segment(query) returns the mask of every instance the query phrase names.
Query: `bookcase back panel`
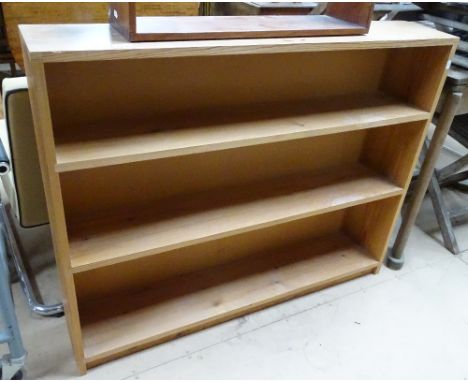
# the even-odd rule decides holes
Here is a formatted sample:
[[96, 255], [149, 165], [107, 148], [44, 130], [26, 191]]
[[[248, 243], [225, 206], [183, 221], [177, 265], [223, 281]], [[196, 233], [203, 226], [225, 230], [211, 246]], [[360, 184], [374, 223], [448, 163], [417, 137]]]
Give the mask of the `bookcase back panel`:
[[[54, 134], [58, 142], [112, 135], [114, 124], [119, 134], [134, 134], [140, 129], [147, 130], [152, 121], [164, 120], [171, 114], [200, 110], [204, 113], [225, 111], [226, 115], [237, 105], [283, 103], [346, 94], [370, 94], [379, 91], [392, 95], [429, 112], [433, 106], [433, 100], [439, 89], [436, 79], [443, 75], [450, 52], [450, 46], [425, 47], [326, 52], [204, 57], [164, 58], [154, 59], [53, 63], [46, 64], [46, 75]], [[157, 129], [161, 129], [161, 123], [156, 123]]]
[[126, 164], [65, 173], [61, 173], [61, 183], [66, 217], [69, 224], [77, 221], [88, 220], [111, 211], [124, 211], [128, 209], [157, 207], [158, 203], [164, 205], [167, 198], [183, 194], [189, 194], [206, 191], [221, 192], [223, 188], [258, 182], [295, 173], [318, 173], [335, 167], [358, 162], [366, 133], [362, 130], [313, 138], [218, 151], [214, 152]]
[[341, 232], [349, 236], [371, 256], [381, 261], [391, 228], [394, 223], [395, 212], [400, 203], [400, 196], [389, 198], [303, 219], [213, 241], [155, 255], [108, 266], [74, 275], [78, 301], [100, 300], [104, 297], [121, 293], [130, 294], [153, 288], [159, 281], [234, 261], [240, 258], [250, 256], [253, 266], [258, 257], [268, 253], [275, 257], [277, 253], [287, 253], [281, 250], [305, 242], [312, 242], [317, 238]]
[[[152, 285], [157, 281], [221, 264], [246, 256], [266, 253], [276, 250], [280, 247], [289, 245], [316, 237], [323, 236], [338, 231], [342, 225], [344, 210], [334, 212], [299, 220], [209, 242], [162, 253], [155, 256], [146, 257], [80, 273], [74, 275], [78, 297], [80, 299], [92, 299], [115, 293], [136, 291]], [[251, 260], [255, 264], [255, 255]]]
[[407, 187], [416, 159], [415, 153], [419, 150], [425, 133], [426, 121], [422, 121], [390, 126], [328, 135], [318, 137], [183, 156], [64, 173], [60, 175], [66, 218], [71, 233], [75, 224], [101, 218], [111, 212], [118, 216], [128, 211], [151, 208], [157, 211], [159, 205], [164, 209], [167, 204], [174, 203], [178, 197], [203, 192], [221, 192], [225, 189], [234, 186], [247, 187], [252, 184], [297, 173], [317, 174], [343, 166], [360, 163], [385, 176], [396, 185], [403, 188]]
[[83, 134], [83, 129], [94, 129], [96, 124], [110, 124], [114, 123], [146, 121], [168, 113], [187, 110], [230, 108], [236, 105], [282, 102], [344, 94], [374, 93], [377, 89], [389, 50], [358, 50], [354, 51], [277, 54], [242, 55], [195, 57], [55, 63], [47, 63], [45, 67], [51, 111], [55, 135], [61, 139], [77, 134]]

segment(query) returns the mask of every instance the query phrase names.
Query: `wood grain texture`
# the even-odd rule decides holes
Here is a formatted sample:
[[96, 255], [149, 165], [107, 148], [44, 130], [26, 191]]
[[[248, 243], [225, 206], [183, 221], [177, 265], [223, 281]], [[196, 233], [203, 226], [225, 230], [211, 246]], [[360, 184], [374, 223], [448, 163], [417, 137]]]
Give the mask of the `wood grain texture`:
[[159, 159], [152, 161], [143, 161], [121, 165], [100, 167], [79, 171], [66, 172], [60, 174], [62, 192], [68, 225], [108, 215], [110, 211], [120, 211], [125, 206], [130, 206], [135, 210], [143, 210], [150, 206], [158, 206], [163, 200], [206, 192], [224, 190], [245, 185], [250, 185], [297, 174], [319, 174], [329, 169], [343, 167], [358, 163], [366, 133], [365, 129], [340, 134], [328, 135], [306, 139], [280, 142], [258, 146], [251, 146], [184, 156]]
[[341, 35], [357, 35], [366, 33], [370, 26], [373, 3], [341, 3], [337, 5], [330, 5], [326, 15], [286, 16], [258, 16], [254, 17], [244, 16], [206, 16], [201, 18], [187, 17], [172, 18], [168, 17], [142, 17], [137, 15], [135, 3], [110, 3], [110, 24], [128, 40], [133, 42], [150, 41], [201, 40], [220, 39], [274, 37], [300, 37]]
[[346, 210], [343, 228], [348, 235], [353, 238], [365, 248], [372, 257], [380, 263], [383, 261], [388, 246], [388, 242], [395, 221], [402, 196], [398, 196], [385, 199], [376, 203], [370, 203], [356, 206]]
[[372, 271], [378, 266], [378, 262], [370, 257], [344, 235], [333, 235], [297, 247], [256, 257], [255, 262], [248, 258], [203, 271], [157, 284], [152, 288], [137, 294], [119, 294], [112, 298], [84, 301], [81, 307], [86, 358], [88, 366], [93, 366], [111, 359], [149, 346], [232, 318], [327, 286], [337, 282], [347, 280]]
[[220, 56], [137, 59], [86, 62], [49, 63], [45, 65], [55, 134], [59, 143], [63, 141], [69, 142], [75, 137], [95, 136], [103, 127], [112, 133], [112, 127], [127, 123], [138, 130], [138, 123], [152, 122], [158, 125], [178, 114], [192, 118], [199, 114], [204, 115], [216, 113], [225, 119], [236, 118], [235, 112], [246, 106], [252, 109], [263, 107], [268, 112], [272, 112], [268, 105], [274, 105], [313, 102], [320, 97], [333, 97], [339, 95], [363, 95], [376, 93], [388, 55], [388, 50], [370, 50], [337, 52], [331, 51], [315, 53], [308, 52], [289, 54], [276, 54], [273, 61], [271, 55], [263, 54]]
[[161, 201], [159, 208], [142, 211], [126, 211], [119, 215], [112, 214], [93, 221], [85, 221], [68, 228], [70, 239], [70, 253], [73, 271], [78, 272], [127, 260], [155, 254], [198, 243], [327, 212], [400, 194], [402, 190], [376, 174], [363, 167], [355, 167], [339, 169], [311, 177], [304, 174], [297, 175], [249, 186], [233, 187], [229, 189]]
[[[9, 46], [17, 63], [23, 67], [23, 60], [21, 52], [21, 46], [18, 26], [26, 24], [57, 24], [80, 23], [106, 23], [108, 18], [108, 2], [43, 2], [39, 3], [29, 2], [6, 2], [2, 4], [8, 41]], [[176, 3], [172, 2], [162, 3], [147, 3], [141, 2], [137, 4], [137, 13], [150, 16], [175, 15], [197, 15], [199, 3], [195, 2], [186, 2]]]
[[364, 33], [368, 33], [371, 22], [374, 8], [374, 3], [367, 3], [363, 2], [359, 3], [347, 2], [329, 2], [327, 6], [325, 13], [326, 15], [334, 17], [340, 20], [343, 20], [357, 24], [364, 28]]
[[206, 3], [204, 14], [209, 15], [223, 16], [234, 15], [243, 15], [247, 16], [258, 15], [306, 15], [317, 8], [315, 2], [213, 2], [209, 3]]
[[186, 56], [202, 56], [298, 52], [315, 51], [409, 47], [424, 46], [451, 45], [458, 43], [458, 39], [452, 35], [440, 32], [416, 23], [397, 21], [395, 22], [373, 22], [368, 34], [363, 36], [348, 36], [301, 38], [248, 39], [205, 41], [152, 42], [137, 44], [133, 44], [127, 41], [115, 31], [109, 31], [109, 24], [75, 25], [23, 25], [19, 28], [27, 44], [32, 58], [48, 62], [107, 60], [116, 59]]
[[168, 17], [136, 17], [136, 32], [130, 34], [130, 41], [163, 41], [196, 40], [231, 39], [244, 38], [273, 38], [296, 37], [327, 36], [358, 35], [366, 33], [367, 28], [359, 24], [324, 15], [308, 15], [304, 16], [221, 16], [185, 17], [172, 18]]
[[370, 130], [367, 134], [360, 160], [367, 164], [376, 171], [385, 175], [397, 185], [403, 188], [407, 188], [408, 174], [412, 173], [415, 163], [415, 157], [414, 153], [419, 152], [422, 140], [425, 136], [427, 120]]
[[[174, 337], [378, 269], [411, 176], [423, 136], [441, 90], [447, 61], [455, 49], [456, 38], [413, 23], [390, 22], [373, 24], [367, 36], [204, 41], [130, 44], [103, 25], [22, 26], [38, 146], [58, 266], [65, 297], [70, 335], [80, 370]], [[86, 166], [59, 173], [61, 148], [78, 143], [71, 166], [90, 151]], [[93, 144], [106, 141], [103, 158]], [[147, 141], [131, 141], [140, 135], [157, 135]], [[371, 99], [380, 92], [385, 94], [382, 104]], [[319, 241], [316, 236], [338, 234]], [[179, 121], [197, 114], [195, 121]], [[347, 108], [345, 98], [357, 103]], [[314, 103], [313, 111], [300, 105]], [[289, 122], [290, 118], [300, 121], [297, 127]], [[362, 103], [365, 96], [371, 97], [370, 103]]]
[[[91, 136], [74, 137], [79, 142], [57, 143], [57, 171], [62, 172], [182, 155], [219, 150], [323, 135], [427, 119], [428, 113], [381, 94], [376, 95], [350, 96], [310, 100], [300, 103], [264, 105], [255, 105], [248, 107], [232, 108], [227, 115], [225, 110], [186, 113], [161, 117], [159, 121], [143, 123], [139, 126], [120, 125], [96, 126], [91, 130], [98, 131], [102, 136], [95, 134]], [[132, 134], [127, 134], [130, 129]]]
[[52, 131], [52, 124], [49, 111], [48, 97], [43, 64], [29, 61], [27, 46], [23, 44], [25, 68], [28, 80], [28, 85], [36, 139], [41, 170], [52, 236], [55, 257], [61, 282], [64, 310], [67, 317], [67, 324], [75, 359], [80, 372], [84, 373], [86, 369], [84, 358], [82, 338], [74, 281], [70, 269], [70, 259], [67, 255], [69, 248], [62, 198], [58, 175], [54, 169], [54, 141]]
[[[391, 126], [373, 130], [367, 134], [361, 156], [361, 160], [380, 173], [384, 174], [396, 184], [406, 191], [409, 185], [418, 157], [417, 153], [419, 153], [426, 135], [427, 120], [395, 126]], [[384, 260], [390, 237], [404, 199], [404, 195], [387, 199], [378, 203], [372, 203], [351, 208], [347, 210], [344, 222], [344, 229], [367, 249], [372, 256], [380, 262]]]
[[108, 296], [123, 293], [139, 292], [144, 289], [151, 289], [156, 282], [198, 271], [211, 267], [220, 265], [249, 256], [254, 260], [256, 255], [262, 253], [275, 253], [280, 248], [338, 232], [342, 226], [346, 210], [338, 210], [332, 212], [297, 220], [198, 244], [161, 253], [156, 256], [148, 256], [133, 260], [74, 274], [78, 299], [82, 301], [107, 298]]
[[440, 78], [445, 78], [445, 74], [448, 62], [451, 55], [452, 46], [447, 46], [412, 50], [404, 49], [396, 49], [391, 51], [385, 72], [387, 73], [382, 79], [382, 89], [391, 92], [394, 96], [402, 97], [422, 109], [430, 112], [440, 84]]
[[[401, 259], [403, 251], [408, 240], [411, 229], [414, 224], [420, 207], [430, 181], [433, 171], [437, 155], [431, 155], [431, 153], [426, 153], [426, 157], [432, 159], [432, 163], [426, 160], [423, 165], [419, 177], [419, 181], [407, 208], [404, 212], [401, 225], [394, 243], [391, 254], [393, 259]], [[439, 78], [434, 78], [434, 82], [430, 88], [433, 97], [425, 99], [427, 105], [431, 112], [431, 119], [428, 120], [426, 127], [427, 128], [431, 122], [434, 113], [446, 79], [449, 65], [445, 65], [445, 70], [441, 73], [440, 62], [434, 69], [440, 74]], [[430, 147], [429, 151], [433, 150], [433, 154], [439, 151], [445, 136], [444, 128], [436, 129], [434, 140], [434, 144]], [[457, 46], [453, 44], [449, 52], [443, 52], [442, 59], [446, 58], [449, 60], [454, 56]], [[460, 94], [454, 93], [450, 104], [446, 107], [456, 109]], [[451, 115], [449, 110], [446, 115]], [[428, 68], [426, 63], [425, 69]], [[403, 202], [402, 199], [400, 207]]]

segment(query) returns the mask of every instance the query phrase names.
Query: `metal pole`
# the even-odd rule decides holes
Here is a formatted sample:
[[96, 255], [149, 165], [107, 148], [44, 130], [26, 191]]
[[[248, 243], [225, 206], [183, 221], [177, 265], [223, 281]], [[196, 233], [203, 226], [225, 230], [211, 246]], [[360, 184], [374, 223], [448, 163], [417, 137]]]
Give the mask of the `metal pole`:
[[3, 232], [0, 232], [0, 312], [6, 331], [2, 333], [2, 342], [7, 343], [9, 348], [10, 353], [4, 356], [1, 361], [2, 373], [2, 379], [11, 379], [17, 372], [21, 370], [25, 362], [27, 353], [23, 345], [14, 308], [14, 304], [11, 293], [8, 266], [6, 258], [5, 239]]
[[456, 110], [463, 96], [462, 92], [450, 92], [446, 98], [441, 116], [435, 130], [423, 164], [413, 193], [411, 194], [408, 206], [403, 215], [402, 222], [396, 239], [393, 248], [390, 249], [387, 258], [386, 265], [393, 270], [397, 270], [401, 269], [404, 263], [403, 252], [406, 245], [412, 228], [415, 222], [424, 197], [433, 173], [437, 159], [456, 113]]
[[54, 316], [58, 317], [63, 316], [64, 309], [63, 304], [59, 303], [50, 305], [45, 305], [38, 302], [28, 276], [27, 270], [23, 262], [20, 251], [17, 244], [15, 235], [10, 225], [10, 220], [5, 206], [0, 202], [0, 217], [3, 222], [5, 233], [9, 246], [12, 258], [24, 293], [29, 307], [33, 312], [43, 316]]

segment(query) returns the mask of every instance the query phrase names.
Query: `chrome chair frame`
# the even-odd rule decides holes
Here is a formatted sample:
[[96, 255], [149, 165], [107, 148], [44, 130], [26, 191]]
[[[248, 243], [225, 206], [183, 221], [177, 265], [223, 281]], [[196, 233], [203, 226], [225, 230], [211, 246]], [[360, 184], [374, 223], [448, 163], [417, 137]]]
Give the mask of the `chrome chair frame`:
[[7, 241], [6, 236], [5, 224], [1, 223], [0, 226], [0, 313], [4, 327], [0, 333], [0, 343], [4, 343], [8, 345], [9, 353], [4, 355], [0, 360], [1, 368], [1, 380], [22, 379], [23, 375], [23, 369], [26, 359], [27, 353], [24, 347], [19, 329], [12, 296], [11, 291], [10, 276], [7, 261], [7, 252], [5, 242]]
[[25, 267], [12, 224], [11, 215], [9, 207], [0, 202], [0, 218], [5, 228], [5, 239], [7, 243], [8, 252], [14, 264], [17, 275], [28, 304], [31, 311], [42, 316], [54, 316], [59, 317], [64, 314], [63, 304], [61, 303], [46, 305], [40, 302], [40, 297], [37, 296], [32, 286], [28, 271]]

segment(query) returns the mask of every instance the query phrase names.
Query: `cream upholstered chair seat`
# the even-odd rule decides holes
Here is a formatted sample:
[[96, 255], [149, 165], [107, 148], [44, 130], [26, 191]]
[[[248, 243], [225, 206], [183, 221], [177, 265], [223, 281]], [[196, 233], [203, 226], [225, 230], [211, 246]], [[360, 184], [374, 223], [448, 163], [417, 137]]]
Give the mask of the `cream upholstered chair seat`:
[[48, 223], [48, 218], [35, 138], [26, 77], [8, 78], [3, 81], [3, 103], [5, 118], [0, 127], [0, 136], [11, 165], [11, 171], [1, 177], [4, 189], [13, 213], [22, 227], [30, 227]]
[[[29, 306], [32, 311], [41, 315], [50, 316], [58, 316], [63, 315], [63, 304], [44, 305], [38, 299], [30, 281], [29, 276], [21, 255], [20, 247], [16, 241], [15, 226], [28, 228], [49, 223], [35, 137], [27, 81], [25, 77], [8, 78], [3, 81], [3, 101], [5, 118], [0, 125], [0, 137], [3, 148], [0, 152], [4, 163], [8, 161], [10, 170], [1, 176], [1, 181], [7, 201], [2, 198], [0, 205], [1, 216], [3, 225], [1, 240], [6, 239], [9, 252], [15, 267]], [[1, 166], [4, 171], [8, 166]], [[15, 225], [13, 219], [17, 220]]]

